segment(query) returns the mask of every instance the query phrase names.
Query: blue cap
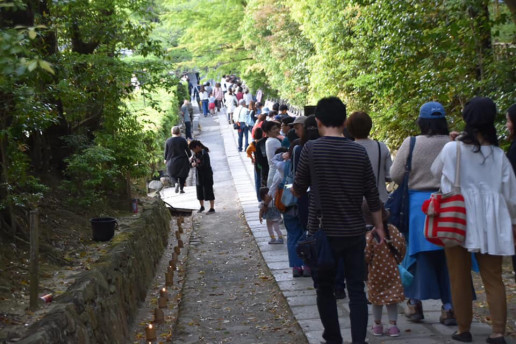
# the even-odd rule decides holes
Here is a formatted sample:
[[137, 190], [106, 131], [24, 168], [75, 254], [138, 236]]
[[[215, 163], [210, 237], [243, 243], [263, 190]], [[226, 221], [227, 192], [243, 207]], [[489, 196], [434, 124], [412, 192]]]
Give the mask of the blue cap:
[[424, 104], [423, 104], [420, 109], [419, 118], [430, 119], [446, 118], [445, 117], [445, 112], [444, 108], [440, 103], [436, 102], [428, 102]]
[[268, 107], [264, 107], [263, 109], [262, 107], [261, 113], [264, 114], [268, 114], [270, 111]]

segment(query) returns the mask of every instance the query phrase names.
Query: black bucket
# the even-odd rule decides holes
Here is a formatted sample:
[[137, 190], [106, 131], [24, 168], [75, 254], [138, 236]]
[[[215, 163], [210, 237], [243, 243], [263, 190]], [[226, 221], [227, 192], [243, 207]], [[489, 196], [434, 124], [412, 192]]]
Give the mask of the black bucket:
[[94, 241], [109, 241], [114, 235], [114, 230], [118, 227], [118, 223], [116, 219], [111, 217], [103, 217], [101, 218], [94, 218], [90, 219], [92, 227], [92, 237]]

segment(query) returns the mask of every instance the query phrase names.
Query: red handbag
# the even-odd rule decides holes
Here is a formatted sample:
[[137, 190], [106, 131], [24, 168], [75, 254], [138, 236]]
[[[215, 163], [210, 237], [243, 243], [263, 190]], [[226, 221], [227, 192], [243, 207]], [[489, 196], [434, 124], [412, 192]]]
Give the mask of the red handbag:
[[432, 194], [430, 199], [425, 201], [422, 206], [422, 210], [426, 215], [424, 234], [425, 238], [430, 242], [439, 246], [450, 247], [462, 245], [466, 238], [466, 208], [464, 198], [460, 192], [460, 142], [457, 142], [457, 157], [454, 186], [452, 192], [445, 194], [438, 192]]

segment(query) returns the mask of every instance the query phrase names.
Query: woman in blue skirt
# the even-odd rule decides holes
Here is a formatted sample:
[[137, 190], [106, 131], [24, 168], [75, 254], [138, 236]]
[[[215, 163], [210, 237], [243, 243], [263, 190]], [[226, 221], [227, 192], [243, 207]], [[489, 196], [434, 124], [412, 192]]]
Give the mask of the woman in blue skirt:
[[[440, 185], [440, 179], [433, 176], [430, 170], [432, 164], [444, 145], [450, 141], [448, 128], [445, 116], [445, 111], [442, 105], [436, 102], [428, 102], [421, 107], [417, 122], [422, 134], [416, 136], [412, 156], [412, 163], [409, 178], [409, 225], [407, 254], [406, 261], [409, 271], [413, 273], [414, 279], [410, 286], [405, 288], [405, 296], [409, 298], [405, 312], [409, 320], [416, 322], [424, 319], [422, 300], [433, 299], [440, 299], [442, 303], [440, 322], [446, 325], [457, 325], [451, 303], [451, 296], [450, 283], [445, 255], [443, 248], [430, 243], [424, 237], [424, 227], [425, 215], [421, 209], [422, 203], [429, 198], [431, 193], [437, 191]], [[411, 137], [407, 137], [403, 142], [397, 154], [390, 171], [390, 175], [396, 183], [401, 184], [403, 180], [406, 162], [409, 154]]]

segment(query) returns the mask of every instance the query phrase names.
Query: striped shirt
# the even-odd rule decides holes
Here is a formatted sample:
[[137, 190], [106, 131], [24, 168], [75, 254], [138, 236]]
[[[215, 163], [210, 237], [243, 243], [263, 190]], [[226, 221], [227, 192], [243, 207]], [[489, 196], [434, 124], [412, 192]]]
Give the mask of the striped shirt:
[[[308, 228], [312, 233], [318, 229], [317, 210], [321, 211], [323, 219], [322, 227], [328, 236], [339, 237], [348, 237], [361, 235], [365, 234], [365, 224], [362, 214], [361, 207], [364, 196], [372, 212], [380, 210], [380, 202], [374, 173], [366, 151], [363, 147], [344, 137], [334, 137], [324, 136], [314, 141], [310, 141], [305, 144], [302, 150], [296, 172], [294, 188], [299, 194], [304, 194], [310, 185], [312, 192], [318, 192], [320, 205], [316, 201], [316, 197], [310, 196], [308, 223]], [[315, 176], [312, 176], [312, 167], [314, 172]], [[317, 187], [314, 187], [314, 177]], [[309, 161], [311, 156], [314, 161]]]

